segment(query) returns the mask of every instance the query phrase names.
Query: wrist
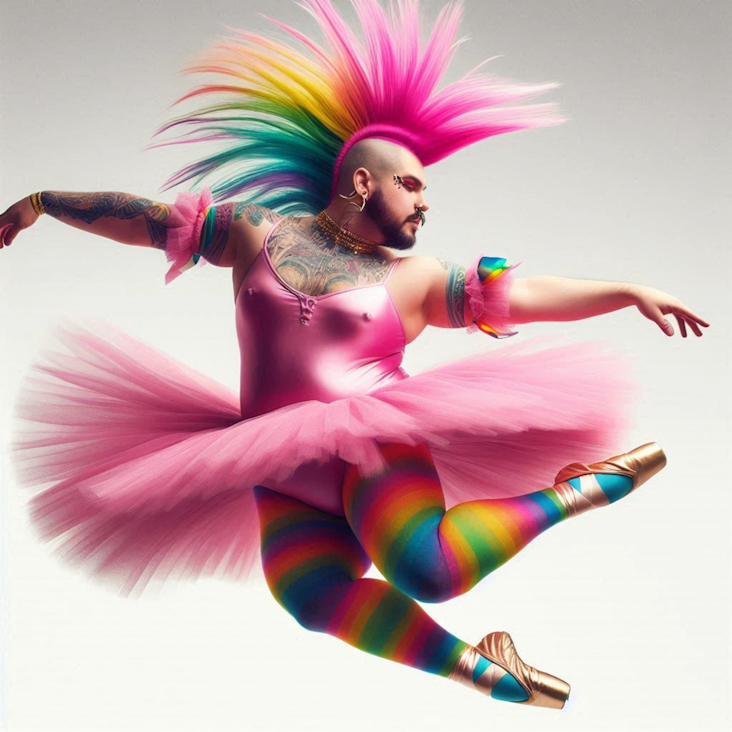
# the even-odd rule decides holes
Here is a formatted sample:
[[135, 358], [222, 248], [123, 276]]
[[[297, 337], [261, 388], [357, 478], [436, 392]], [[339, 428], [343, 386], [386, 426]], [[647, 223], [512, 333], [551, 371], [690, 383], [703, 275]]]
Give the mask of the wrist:
[[632, 283], [620, 283], [620, 295], [626, 306], [637, 305], [641, 298], [641, 292], [642, 286]]
[[31, 205], [38, 217], [46, 212], [41, 199], [41, 191], [31, 194], [29, 197]]

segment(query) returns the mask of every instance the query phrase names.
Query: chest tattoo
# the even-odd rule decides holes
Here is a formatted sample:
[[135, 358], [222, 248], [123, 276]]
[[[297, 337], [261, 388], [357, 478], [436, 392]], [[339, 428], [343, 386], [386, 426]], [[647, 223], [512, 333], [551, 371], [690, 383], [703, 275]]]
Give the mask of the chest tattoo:
[[267, 243], [267, 252], [279, 276], [294, 289], [311, 296], [318, 296], [347, 289], [381, 283], [387, 275], [391, 263], [379, 255], [355, 255], [335, 244], [321, 233], [311, 219], [288, 218], [279, 224]]

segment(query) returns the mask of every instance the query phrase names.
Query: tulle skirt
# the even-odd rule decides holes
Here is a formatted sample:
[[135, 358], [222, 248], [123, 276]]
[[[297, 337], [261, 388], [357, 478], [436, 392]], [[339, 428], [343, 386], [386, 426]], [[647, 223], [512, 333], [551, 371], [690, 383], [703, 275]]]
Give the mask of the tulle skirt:
[[110, 327], [94, 331], [64, 324], [54, 331], [56, 347], [42, 351], [25, 378], [16, 405], [17, 426], [12, 453], [16, 481], [35, 490], [29, 513], [43, 540], [52, 540], [59, 555], [126, 594], [140, 590], [152, 579], [189, 578], [206, 575], [242, 580], [259, 570], [259, 531], [252, 486], [263, 484], [339, 514], [341, 469], [349, 462], [370, 475], [385, 468], [378, 443], [428, 444], [449, 506], [459, 501], [520, 495], [553, 485], [555, 474], [568, 462], [601, 460], [630, 448], [622, 440], [630, 422], [636, 390], [626, 357], [597, 342], [553, 344], [557, 338], [533, 338], [520, 343], [491, 342], [489, 348], [369, 392], [329, 403], [305, 401], [242, 421], [237, 393], [141, 341]]

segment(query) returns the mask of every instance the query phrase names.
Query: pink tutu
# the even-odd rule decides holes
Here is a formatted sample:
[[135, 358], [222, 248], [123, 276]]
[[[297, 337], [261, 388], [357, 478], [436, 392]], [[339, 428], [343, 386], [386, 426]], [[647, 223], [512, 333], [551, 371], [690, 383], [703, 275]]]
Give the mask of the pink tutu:
[[102, 334], [71, 325], [55, 331], [63, 347], [43, 352], [26, 377], [15, 413], [24, 422], [14, 438], [14, 463], [19, 483], [41, 489], [31, 500], [31, 515], [43, 538], [57, 540], [59, 553], [99, 578], [111, 580], [124, 594], [143, 587], [152, 578], [212, 575], [243, 579], [259, 568], [259, 535], [252, 486], [288, 478], [300, 465], [341, 460], [373, 473], [384, 466], [376, 443], [428, 444], [441, 479], [448, 506], [463, 500], [523, 494], [552, 485], [555, 474], [568, 462], [599, 460], [629, 448], [620, 442], [627, 427], [635, 390], [628, 374], [628, 358], [595, 341], [547, 346], [548, 337], [501, 345], [492, 350], [450, 362], [368, 393], [330, 402], [303, 401], [242, 421], [238, 396], [213, 380], [132, 337], [108, 326]]

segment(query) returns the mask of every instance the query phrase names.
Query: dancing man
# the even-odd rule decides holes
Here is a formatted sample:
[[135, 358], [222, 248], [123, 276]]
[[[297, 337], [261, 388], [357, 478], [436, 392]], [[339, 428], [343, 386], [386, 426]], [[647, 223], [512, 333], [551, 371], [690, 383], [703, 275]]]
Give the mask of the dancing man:
[[[239, 396], [135, 339], [115, 331], [59, 330], [68, 354], [49, 353], [37, 362], [18, 402], [18, 416], [33, 425], [15, 441], [18, 480], [30, 485], [54, 482], [31, 500], [32, 515], [43, 537], [59, 539], [64, 555], [98, 576], [123, 577], [125, 591], [176, 571], [245, 577], [260, 547], [263, 571], [274, 597], [303, 627], [333, 635], [362, 650], [461, 682], [499, 700], [561, 708], [569, 695], [569, 685], [522, 662], [506, 632], [491, 632], [475, 647], [438, 625], [417, 602], [441, 602], [464, 593], [549, 528], [570, 517], [623, 498], [663, 468], [667, 458], [655, 442], [601, 461], [622, 437], [628, 405], [623, 359], [597, 344], [573, 344], [534, 351], [513, 343], [410, 376], [400, 367], [404, 349], [430, 325], [509, 338], [518, 324], [586, 319], [633, 305], [670, 337], [672, 314], [683, 337], [709, 325], [676, 298], [649, 286], [548, 276], [517, 278], [505, 258], [480, 255], [468, 266], [429, 256], [395, 254], [412, 249], [429, 213], [425, 167], [491, 135], [561, 122], [553, 105], [513, 105], [553, 86], [510, 83], [474, 72], [436, 92], [453, 54], [461, 8], [455, 2], [442, 10], [426, 45], [420, 44], [417, 0], [404, 0], [388, 13], [374, 0], [352, 0], [365, 38], [360, 41], [327, 0], [304, 0], [328, 41], [326, 49], [298, 30], [273, 20], [302, 50], [245, 31], [219, 45], [199, 71], [225, 74], [228, 82], [199, 88], [182, 99], [216, 93], [216, 103], [173, 120], [160, 131], [187, 124], [194, 131], [175, 143], [217, 140], [223, 148], [178, 172], [166, 186], [219, 173], [220, 181], [198, 193], [183, 192], [173, 205], [123, 193], [40, 191], [13, 204], [0, 218], [0, 247], [44, 215], [119, 243], [163, 249], [171, 263], [166, 281], [203, 262], [232, 269], [237, 330], [241, 351], [241, 386]], [[373, 562], [385, 580], [363, 577]]]

